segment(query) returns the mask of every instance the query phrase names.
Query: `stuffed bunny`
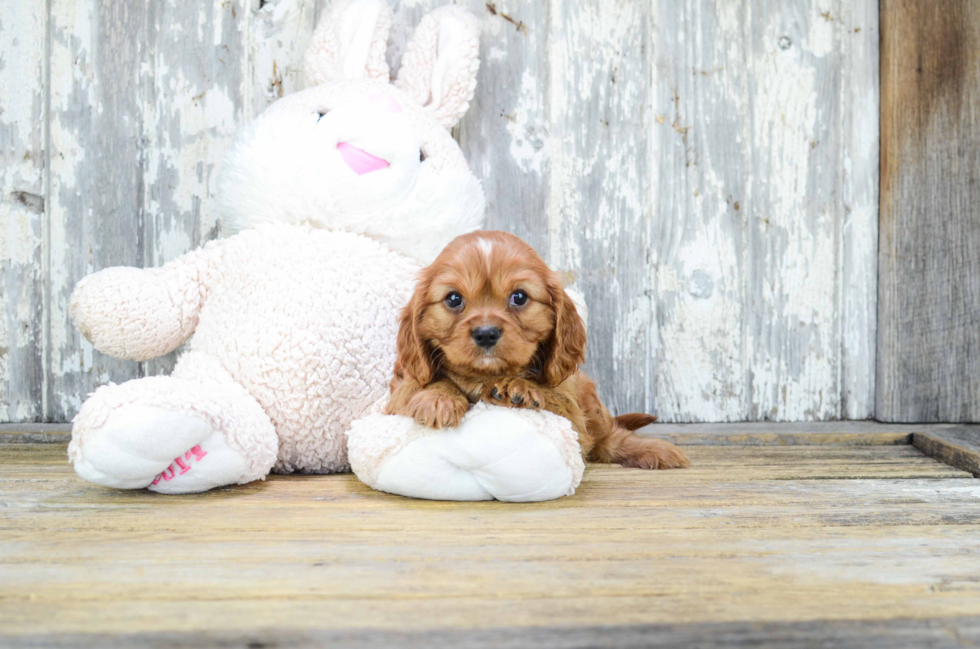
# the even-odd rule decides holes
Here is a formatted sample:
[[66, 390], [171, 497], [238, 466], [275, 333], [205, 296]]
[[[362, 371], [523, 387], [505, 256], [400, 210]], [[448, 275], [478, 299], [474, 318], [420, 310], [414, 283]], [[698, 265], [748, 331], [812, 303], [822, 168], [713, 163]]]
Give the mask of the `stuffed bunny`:
[[478, 63], [478, 28], [475, 17], [452, 5], [425, 15], [406, 48], [398, 78], [391, 84], [384, 53], [392, 15], [385, 0], [338, 0], [325, 15], [314, 34], [304, 61], [309, 88], [279, 100], [239, 133], [222, 166], [216, 200], [223, 229], [230, 234], [157, 269], [109, 268], [82, 279], [71, 297], [71, 315], [78, 329], [102, 352], [120, 358], [147, 360], [174, 350], [194, 335], [171, 374], [102, 386], [86, 400], [75, 421], [68, 453], [79, 476], [100, 485], [184, 494], [262, 479], [271, 472], [332, 473], [354, 469], [369, 485], [392, 492], [428, 498], [542, 500], [573, 492], [582, 476], [582, 462], [568, 421], [548, 413], [476, 406], [457, 430], [433, 432], [406, 418], [379, 414], [393, 369], [399, 311], [411, 295], [417, 272], [454, 237], [482, 226], [485, 196], [448, 130], [463, 116], [474, 93]]

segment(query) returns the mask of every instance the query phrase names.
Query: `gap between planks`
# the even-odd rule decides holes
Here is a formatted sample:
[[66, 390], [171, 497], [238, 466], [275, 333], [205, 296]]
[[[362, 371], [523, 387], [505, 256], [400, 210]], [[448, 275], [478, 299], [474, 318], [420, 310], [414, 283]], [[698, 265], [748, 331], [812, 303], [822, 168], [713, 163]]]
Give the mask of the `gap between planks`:
[[[657, 423], [639, 430], [640, 434], [661, 438], [683, 445], [836, 445], [855, 446], [909, 444], [914, 433], [946, 430], [952, 428], [980, 431], [980, 426], [945, 425], [887, 424], [870, 421], [832, 421], [828, 422], [773, 422], [665, 424]], [[71, 423], [36, 423], [32, 424], [0, 424], [0, 443], [68, 443], [71, 429]]]
[[549, 647], [548, 634], [589, 634], [594, 625], [616, 625], [611, 634], [637, 628], [648, 644], [675, 624], [679, 646], [693, 646], [699, 628], [713, 636], [742, 622], [770, 630], [760, 640], [782, 637], [819, 638], [833, 628], [865, 638], [886, 632], [894, 618], [910, 620], [906, 640], [960, 615], [957, 631], [976, 630], [980, 511], [980, 486], [967, 474], [929, 459], [909, 445], [847, 446], [690, 447], [694, 467], [685, 471], [647, 472], [605, 465], [591, 466], [575, 497], [528, 505], [417, 501], [372, 491], [351, 476], [274, 476], [266, 481], [184, 497], [104, 489], [78, 480], [65, 460], [63, 444], [13, 444], [0, 447], [0, 629], [21, 643], [110, 645], [113, 634], [142, 633], [148, 644], [240, 637], [254, 643], [285, 629], [288, 638], [376, 639], [380, 644], [445, 639], [454, 647], [479, 634], [488, 641], [498, 626], [512, 629], [501, 638], [527, 633]]
[[[942, 424], [889, 424], [870, 421], [836, 421], [832, 422], [800, 422], [788, 423], [760, 422], [705, 424], [655, 424], [637, 431], [642, 435], [660, 438], [684, 446], [768, 447], [773, 446], [827, 446], [850, 447], [899, 445], [911, 444], [925, 455], [980, 478], [980, 425]], [[70, 438], [71, 424], [1, 424], [0, 429], [0, 444], [66, 444]]]
[[980, 616], [961, 616], [927, 620], [903, 619], [877, 620], [817, 620], [804, 622], [776, 623], [743, 622], [579, 627], [485, 628], [420, 632], [371, 630], [303, 630], [280, 628], [252, 631], [201, 632], [192, 636], [178, 631], [165, 633], [95, 634], [63, 634], [36, 639], [20, 637], [18, 645], [27, 648], [97, 646], [103, 649], [127, 648], [136, 646], [169, 647], [275, 647], [279, 649], [294, 649], [315, 646], [343, 647], [349, 649], [374, 649], [378, 647], [397, 647], [401, 649], [430, 649], [434, 647], [452, 647], [458, 649], [538, 649], [545, 646], [554, 649], [647, 649], [651, 647], [685, 649], [695, 646], [703, 649], [764, 646], [773, 649], [807, 646], [874, 647], [878, 649], [905, 649], [912, 646], [946, 649], [980, 645]]

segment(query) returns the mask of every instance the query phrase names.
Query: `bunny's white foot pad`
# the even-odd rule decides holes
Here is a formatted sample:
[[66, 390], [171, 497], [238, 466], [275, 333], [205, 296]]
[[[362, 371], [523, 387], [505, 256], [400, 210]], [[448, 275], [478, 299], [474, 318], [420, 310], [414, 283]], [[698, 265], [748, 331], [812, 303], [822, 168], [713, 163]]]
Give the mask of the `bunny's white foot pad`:
[[512, 502], [536, 502], [572, 495], [582, 479], [584, 467], [577, 438], [568, 420], [548, 412], [512, 409], [478, 403], [472, 407], [458, 428], [437, 430], [422, 427], [407, 417], [372, 413], [353, 423], [348, 435], [348, 451], [352, 469], [359, 479], [375, 489], [409, 497], [439, 500], [473, 501], [494, 499]]
[[229, 447], [223, 434], [215, 430], [203, 419], [192, 414], [139, 404], [134, 404], [115, 409], [99, 428], [81, 431], [76, 428], [75, 436], [83, 441], [75, 447], [72, 459], [76, 473], [83, 479], [103, 486], [126, 489], [145, 489], [168, 494], [195, 493], [226, 485], [239, 483], [247, 473], [247, 463], [241, 454]]

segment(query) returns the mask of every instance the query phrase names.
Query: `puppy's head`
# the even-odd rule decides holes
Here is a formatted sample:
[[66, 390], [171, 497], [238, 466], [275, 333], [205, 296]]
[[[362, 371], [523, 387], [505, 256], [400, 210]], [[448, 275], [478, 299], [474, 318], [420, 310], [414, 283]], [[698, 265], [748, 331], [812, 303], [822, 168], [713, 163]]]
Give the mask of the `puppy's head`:
[[399, 369], [424, 385], [431, 382], [441, 367], [459, 375], [476, 379], [497, 375], [528, 376], [545, 385], [555, 386], [573, 374], [584, 361], [586, 338], [583, 323], [557, 277], [530, 246], [516, 236], [496, 231], [481, 231], [457, 237], [422, 274], [414, 295], [402, 314], [398, 343]]

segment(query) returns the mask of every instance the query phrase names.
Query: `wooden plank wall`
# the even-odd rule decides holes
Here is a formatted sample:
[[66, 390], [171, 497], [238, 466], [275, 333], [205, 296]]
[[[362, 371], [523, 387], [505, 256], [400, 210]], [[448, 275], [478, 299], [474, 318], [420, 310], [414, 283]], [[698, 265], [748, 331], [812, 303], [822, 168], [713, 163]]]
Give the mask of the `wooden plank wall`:
[[923, 0], [882, 0], [881, 230], [880, 234], [877, 416], [886, 421], [980, 421], [980, 54], [980, 14], [971, 0], [948, 0], [937, 4]]
[[652, 288], [654, 296], [655, 376], [660, 409], [672, 419], [755, 420], [863, 419], [872, 415], [877, 161], [877, 2], [720, 2], [662, 2], [658, 17], [652, 156], [655, 160], [652, 196]]
[[42, 233], [46, 214], [45, 149], [46, 94], [44, 85], [46, 14], [43, 2], [5, 4], [0, 7], [0, 261], [3, 316], [0, 320], [0, 421], [38, 421], [44, 417], [41, 395], [44, 389], [45, 367], [43, 352], [44, 279], [42, 257]]
[[[666, 421], [809, 420], [870, 417], [874, 414], [878, 155], [878, 0], [607, 1], [555, 0], [536, 2], [465, 0], [484, 28], [477, 98], [456, 133], [489, 197], [488, 226], [509, 230], [529, 240], [587, 298], [591, 313], [588, 370], [599, 380], [601, 394], [615, 411], [654, 410]], [[67, 421], [88, 392], [100, 384], [169, 370], [172, 357], [141, 365], [106, 359], [69, 327], [67, 299], [78, 278], [108, 265], [159, 265], [215, 234], [208, 203], [222, 156], [236, 130], [280, 96], [301, 88], [300, 56], [326, 3], [322, 0], [49, 0], [0, 7], [0, 84], [18, 110], [0, 113], [4, 301], [7, 351], [2, 357], [2, 420]], [[397, 70], [406, 39], [422, 14], [446, 0], [409, 0], [396, 4], [389, 63]]]

